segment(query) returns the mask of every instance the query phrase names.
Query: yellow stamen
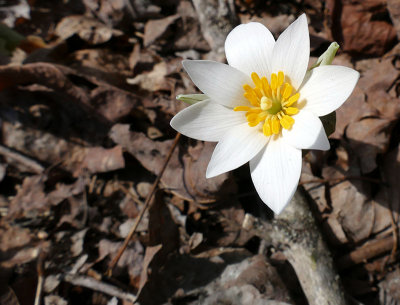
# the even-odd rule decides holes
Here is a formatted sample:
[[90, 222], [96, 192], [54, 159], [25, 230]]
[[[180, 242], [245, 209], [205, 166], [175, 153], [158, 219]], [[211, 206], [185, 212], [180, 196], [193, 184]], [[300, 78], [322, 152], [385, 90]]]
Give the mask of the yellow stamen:
[[255, 114], [253, 113], [257, 114], [262, 112], [262, 109], [261, 109], [257, 107], [253, 108], [252, 108], [246, 113], [246, 117], [251, 114]]
[[284, 115], [280, 121], [280, 123], [282, 126], [284, 128], [288, 130], [291, 128], [295, 121], [294, 120], [291, 116], [285, 115]]
[[266, 119], [263, 126], [263, 134], [266, 136], [271, 136], [272, 134], [271, 124], [269, 119]]
[[238, 107], [234, 107], [233, 110], [236, 111], [250, 111], [251, 109], [251, 107], [247, 106], [236, 106]]
[[252, 91], [253, 90], [251, 86], [247, 84], [246, 84], [244, 85], [243, 86], [244, 90], [247, 92], [248, 91]]
[[244, 111], [249, 126], [253, 127], [257, 126], [261, 123], [263, 123], [262, 131], [264, 135], [269, 137], [273, 135], [279, 136], [282, 128], [290, 130], [295, 122], [295, 120], [292, 116], [298, 113], [299, 110], [295, 104], [301, 98], [299, 93], [292, 95], [294, 89], [289, 82], [285, 82], [285, 76], [283, 72], [279, 70], [278, 74], [272, 72], [270, 84], [264, 75], [261, 79], [258, 74], [254, 72], [250, 75], [255, 86], [253, 87], [247, 84], [243, 86], [244, 91], [244, 96], [251, 104], [251, 106], [240, 106], [234, 107], [233, 111]]
[[264, 120], [265, 120], [268, 115], [267, 113], [263, 112], [262, 112], [258, 114], [257, 119], [260, 122]]
[[264, 96], [263, 95], [261, 91], [260, 88], [256, 87], [255, 89], [254, 87], [254, 91], [259, 99], [260, 99]]
[[284, 80], [284, 73], [281, 71], [279, 71], [278, 74], [278, 82], [277, 87], [279, 87], [283, 84]]
[[289, 98], [292, 92], [292, 86], [290, 84], [286, 83], [283, 91], [282, 97], [286, 100]]
[[259, 104], [259, 103], [258, 99], [256, 95], [253, 91], [249, 92], [249, 91], [244, 93], [244, 97], [248, 100], [249, 100], [252, 105], [257, 107]]
[[253, 113], [247, 116], [248, 124], [251, 127], [253, 127], [259, 124], [260, 122], [258, 115], [259, 114]]
[[284, 109], [285, 113], [288, 115], [294, 115], [298, 113], [299, 111], [299, 109], [295, 107], [287, 107], [285, 108]]
[[287, 107], [288, 107], [295, 103], [299, 99], [300, 95], [301, 94], [297, 93], [296, 94], [290, 97], [285, 105]]
[[255, 72], [254, 71], [251, 75], [251, 77], [255, 85], [255, 86], [260, 88], [261, 86], [261, 81], [257, 73]]
[[268, 81], [266, 77], [262, 77], [261, 81], [262, 83], [262, 89], [265, 96], [270, 98], [271, 96], [271, 89], [269, 85]]
[[275, 116], [271, 119], [271, 125], [273, 134], [279, 134], [280, 130], [280, 123], [279, 119]]
[[274, 92], [276, 90], [277, 86], [277, 75], [274, 73], [272, 73], [271, 76], [271, 88]]

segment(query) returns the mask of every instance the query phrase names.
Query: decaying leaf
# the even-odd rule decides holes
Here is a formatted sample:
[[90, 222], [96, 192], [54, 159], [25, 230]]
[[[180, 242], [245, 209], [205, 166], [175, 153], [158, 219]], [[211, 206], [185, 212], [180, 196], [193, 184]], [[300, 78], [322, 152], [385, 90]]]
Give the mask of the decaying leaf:
[[169, 73], [167, 64], [164, 62], [160, 62], [154, 66], [153, 70], [146, 74], [141, 74], [132, 79], [127, 79], [127, 82], [131, 85], [140, 85], [142, 88], [151, 92], [156, 91], [162, 90], [169, 91], [171, 90], [174, 84], [173, 80], [166, 78]]
[[[179, 154], [178, 150], [175, 151], [161, 179], [162, 183], [166, 189], [183, 197], [188, 200], [205, 201], [209, 201], [213, 199], [219, 194], [228, 194], [232, 192], [232, 182], [228, 183], [229, 179], [227, 173], [211, 179], [205, 179], [206, 164], [211, 155], [213, 148], [211, 143], [197, 143], [197, 146], [189, 148], [188, 154], [184, 161], [184, 166], [179, 159]], [[152, 141], [143, 134], [129, 130], [129, 125], [118, 124], [113, 126], [110, 133], [110, 138], [129, 152], [147, 169], [157, 175], [161, 168], [167, 154], [172, 144], [172, 140], [162, 141], [164, 142]]]
[[348, 139], [350, 146], [359, 159], [359, 161], [362, 173], [368, 173], [372, 171], [377, 167], [376, 160], [377, 154], [385, 152], [389, 143], [388, 130], [390, 127], [390, 120], [374, 118], [366, 118], [360, 121], [356, 122], [349, 125], [346, 131], [346, 135]]
[[340, 0], [341, 1], [329, 0], [326, 5], [328, 14], [327, 16], [333, 38], [341, 44], [344, 51], [349, 52], [380, 56], [384, 54], [393, 44], [396, 38], [396, 32], [392, 24], [386, 21], [380, 20], [374, 16], [385, 13], [386, 8], [385, 1], [376, 0], [363, 2]]
[[58, 24], [55, 30], [55, 34], [62, 40], [65, 40], [72, 36], [76, 34], [83, 40], [89, 43], [94, 45], [104, 43], [110, 40], [112, 36], [117, 34], [121, 35], [121, 33], [108, 27], [104, 24], [95, 19], [84, 16], [68, 16], [61, 20]]
[[390, 16], [396, 30], [398, 39], [400, 39], [400, 2], [397, 0], [387, 0], [387, 8], [390, 14]]
[[79, 177], [83, 170], [88, 170], [90, 174], [96, 173], [107, 172], [119, 169], [124, 168], [125, 162], [122, 153], [122, 147], [116, 146], [111, 149], [105, 149], [102, 147], [96, 147], [84, 149], [74, 156], [69, 159], [69, 162], [73, 163], [77, 162], [77, 168], [73, 174], [75, 177]]
[[8, 217], [12, 218], [33, 217], [41, 215], [48, 212], [49, 207], [50, 209], [50, 203], [44, 192], [45, 185], [44, 184], [47, 179], [46, 175], [35, 175], [37, 176], [28, 177], [24, 179], [22, 186], [18, 189], [17, 194], [11, 202], [9, 208]]
[[172, 25], [176, 20], [180, 18], [180, 16], [178, 15], [173, 15], [165, 18], [155, 20], [151, 20], [146, 23], [144, 35], [144, 46], [147, 47], [163, 36], [168, 29], [168, 27]]

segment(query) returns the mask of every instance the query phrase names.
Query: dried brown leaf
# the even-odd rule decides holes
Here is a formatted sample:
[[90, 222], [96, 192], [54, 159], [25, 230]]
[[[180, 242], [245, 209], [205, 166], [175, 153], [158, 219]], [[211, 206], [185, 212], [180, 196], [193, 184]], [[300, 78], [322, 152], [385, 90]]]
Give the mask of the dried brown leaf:
[[179, 236], [178, 227], [176, 223], [175, 223], [167, 206], [163, 199], [163, 192], [161, 191], [156, 192], [154, 201], [149, 210], [149, 222], [148, 226], [149, 234], [149, 241], [148, 245], [151, 246], [162, 244], [162, 252], [165, 256], [170, 253], [178, 249], [179, 245]]
[[175, 21], [179, 19], [181, 17], [178, 15], [173, 15], [165, 18], [154, 20], [150, 20], [146, 23], [145, 27], [144, 38], [144, 46], [147, 47], [152, 44], [163, 36], [171, 25], [175, 23]]
[[83, 40], [93, 45], [100, 44], [104, 43], [110, 40], [113, 35], [117, 33], [116, 31], [95, 19], [89, 17], [78, 15], [72, 15], [63, 18], [57, 25], [55, 29], [55, 33], [60, 39], [65, 40], [72, 36], [76, 34]]
[[361, 3], [343, 0], [339, 1], [331, 0], [327, 2], [326, 8], [328, 24], [332, 33], [333, 38], [341, 44], [344, 51], [354, 53], [379, 56], [382, 55], [392, 46], [396, 39], [396, 32], [392, 24], [382, 21], [375, 17], [386, 12], [386, 1], [370, 0], [372, 1], [364, 1]]
[[140, 293], [148, 281], [148, 278], [151, 273], [151, 269], [149, 269], [149, 267], [155, 256], [159, 253], [162, 248], [162, 245], [158, 245], [154, 246], [146, 247], [145, 255], [144, 256], [142, 272], [140, 278], [139, 289], [138, 296], [140, 296]]
[[382, 189], [381, 191], [380, 198], [376, 199], [378, 203], [388, 207], [392, 211], [398, 215], [400, 212], [400, 192], [398, 187], [400, 179], [400, 145], [386, 154], [381, 168], [384, 181], [388, 183], [388, 187]]
[[120, 169], [125, 167], [125, 160], [124, 162], [122, 147], [120, 146], [115, 146], [114, 148], [108, 149], [101, 147], [84, 148], [83, 150], [77, 153], [70, 158], [70, 162], [76, 162], [77, 164], [76, 168], [73, 174], [74, 177], [79, 177], [86, 169], [90, 174], [97, 173], [101, 173], [115, 170]]
[[142, 88], [148, 91], [153, 92], [161, 90], [171, 91], [175, 83], [175, 81], [166, 77], [169, 74], [167, 62], [161, 62], [156, 64], [151, 72], [137, 75], [134, 79], [127, 79], [127, 82], [131, 85], [138, 85]]
[[87, 220], [88, 212], [88, 207], [86, 198], [85, 194], [78, 196], [71, 196], [67, 198], [69, 206], [69, 211], [64, 213], [59, 220], [58, 227], [65, 223], [67, 223], [76, 228], [80, 229], [84, 228], [85, 224]]
[[339, 139], [343, 137], [344, 132], [347, 126], [352, 123], [358, 122], [363, 117], [375, 116], [379, 113], [375, 108], [366, 102], [365, 93], [357, 86], [350, 97], [340, 108], [336, 110], [336, 127], [335, 132], [330, 137]]
[[[113, 271], [113, 275], [116, 276], [123, 274], [128, 270], [128, 273], [130, 277], [130, 282], [135, 288], [139, 289], [139, 284], [141, 273], [144, 268], [144, 254], [143, 247], [139, 241], [132, 241], [128, 246], [122, 255]], [[114, 242], [106, 239], [102, 239], [98, 244], [99, 257], [97, 258], [96, 262], [100, 262], [107, 257], [111, 260], [114, 258], [122, 244], [122, 242]]]
[[391, 19], [393, 23], [397, 33], [398, 40], [400, 40], [400, 1], [398, 0], [387, 0], [387, 8], [390, 14]]
[[98, 87], [91, 92], [91, 103], [103, 117], [112, 122], [114, 122], [130, 114], [130, 113], [137, 104], [138, 102], [138, 97], [126, 91], [110, 87]]
[[365, 70], [362, 75], [358, 84], [358, 87], [362, 89], [367, 95], [367, 101], [370, 106], [378, 110], [381, 115], [390, 118], [395, 117], [400, 111], [399, 101], [388, 94], [388, 92], [400, 75], [399, 71], [393, 66], [391, 58], [387, 58], [385, 59], [376, 59], [365, 61], [359, 65], [359, 69]]
[[19, 218], [23, 217], [34, 218], [45, 213], [48, 213], [51, 205], [44, 191], [45, 186], [44, 184], [47, 179], [47, 176], [43, 174], [44, 175], [37, 175], [29, 177], [26, 177], [17, 192], [17, 194], [10, 203], [9, 210], [7, 217], [10, 219], [15, 218]]
[[[213, 149], [213, 143], [204, 143], [198, 142], [196, 146], [189, 148], [189, 152], [184, 157], [184, 163], [183, 166], [179, 158], [179, 150], [175, 151], [161, 180], [165, 188], [189, 200], [195, 200], [199, 202], [209, 201], [217, 196], [227, 196], [235, 190], [235, 185], [228, 177], [227, 173], [211, 179], [205, 179], [205, 173], [207, 164]], [[172, 140], [162, 141], [152, 141], [143, 134], [129, 131], [129, 125], [118, 124], [113, 126], [110, 132], [110, 138], [116, 143], [120, 145], [135, 157], [146, 169], [157, 175], [161, 169], [166, 156], [172, 144]]]
[[346, 135], [349, 142], [350, 146], [358, 158], [359, 160], [361, 171], [363, 173], [368, 173], [374, 170], [377, 166], [376, 160], [377, 154], [385, 152], [389, 143], [389, 135], [388, 130], [392, 121], [387, 119], [371, 118], [367, 118], [349, 125], [346, 131]]

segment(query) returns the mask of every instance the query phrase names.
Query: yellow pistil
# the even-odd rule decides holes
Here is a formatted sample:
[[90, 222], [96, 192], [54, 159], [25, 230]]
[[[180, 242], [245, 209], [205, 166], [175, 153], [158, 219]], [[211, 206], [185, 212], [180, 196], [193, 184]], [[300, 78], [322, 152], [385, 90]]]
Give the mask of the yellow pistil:
[[278, 74], [272, 73], [270, 84], [265, 76], [260, 78], [258, 74], [254, 72], [250, 75], [255, 86], [255, 88], [247, 84], [243, 85], [244, 93], [244, 97], [249, 101], [252, 106], [238, 106], [233, 109], [235, 111], [245, 111], [249, 126], [254, 127], [263, 122], [262, 130], [265, 136], [268, 136], [280, 134], [282, 127], [288, 130], [291, 129], [295, 121], [292, 116], [298, 113], [297, 102], [300, 97], [299, 93], [292, 94], [294, 90], [290, 83], [285, 81], [285, 76], [283, 72], [279, 70]]

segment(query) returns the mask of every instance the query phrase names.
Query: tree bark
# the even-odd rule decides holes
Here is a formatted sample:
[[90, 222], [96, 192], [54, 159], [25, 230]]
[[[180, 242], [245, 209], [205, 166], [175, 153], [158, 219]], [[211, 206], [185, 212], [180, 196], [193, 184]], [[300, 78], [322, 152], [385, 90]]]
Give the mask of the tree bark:
[[303, 189], [299, 188], [296, 192], [291, 202], [280, 215], [276, 216], [272, 221], [261, 220], [247, 214], [243, 223], [244, 228], [252, 231], [268, 243], [279, 249], [281, 249], [294, 269], [304, 292], [310, 305], [345, 305], [346, 303], [339, 276], [336, 271], [330, 252], [325, 243], [308, 205], [308, 199], [307, 195]]
[[232, 0], [194, 0], [192, 1], [199, 19], [202, 32], [205, 39], [209, 44], [212, 50], [210, 59], [223, 61], [225, 58], [224, 49], [225, 39], [229, 33], [239, 22], [235, 12], [234, 4]]

